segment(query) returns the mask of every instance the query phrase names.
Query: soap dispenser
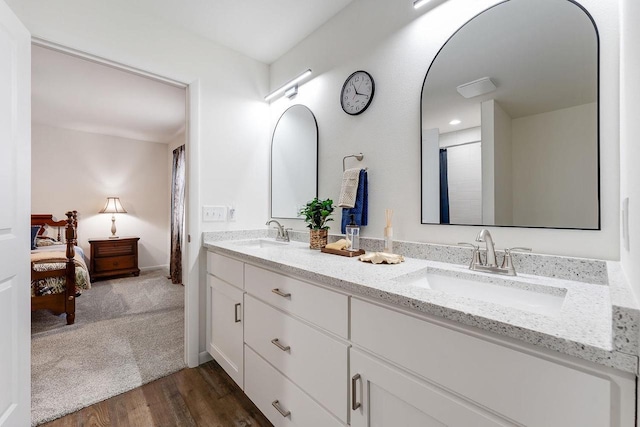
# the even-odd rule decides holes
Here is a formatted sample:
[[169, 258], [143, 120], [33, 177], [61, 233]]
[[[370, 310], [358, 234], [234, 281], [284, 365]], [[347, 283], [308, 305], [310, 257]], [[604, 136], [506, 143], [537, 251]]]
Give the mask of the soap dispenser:
[[347, 250], [352, 251], [357, 251], [360, 249], [359, 242], [360, 227], [355, 223], [355, 219], [353, 214], [351, 214], [350, 223], [345, 227], [346, 233], [346, 238], [348, 243], [347, 246]]

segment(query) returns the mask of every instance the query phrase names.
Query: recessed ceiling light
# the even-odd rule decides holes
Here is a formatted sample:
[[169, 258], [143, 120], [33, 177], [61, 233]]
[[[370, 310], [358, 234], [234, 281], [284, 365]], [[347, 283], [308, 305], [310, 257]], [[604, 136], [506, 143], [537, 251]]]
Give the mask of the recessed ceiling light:
[[461, 123], [461, 120], [457, 119], [455, 119], [451, 121], [448, 123], [451, 125], [457, 125]]
[[413, 4], [414, 8], [417, 9], [426, 4], [432, 0], [415, 0]]

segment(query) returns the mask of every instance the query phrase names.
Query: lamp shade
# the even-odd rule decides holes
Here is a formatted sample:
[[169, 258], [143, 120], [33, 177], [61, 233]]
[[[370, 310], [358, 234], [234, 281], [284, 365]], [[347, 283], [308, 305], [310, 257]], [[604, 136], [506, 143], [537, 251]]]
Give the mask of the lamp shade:
[[123, 207], [119, 199], [119, 197], [108, 197], [106, 203], [104, 207], [99, 213], [127, 213], [127, 212]]

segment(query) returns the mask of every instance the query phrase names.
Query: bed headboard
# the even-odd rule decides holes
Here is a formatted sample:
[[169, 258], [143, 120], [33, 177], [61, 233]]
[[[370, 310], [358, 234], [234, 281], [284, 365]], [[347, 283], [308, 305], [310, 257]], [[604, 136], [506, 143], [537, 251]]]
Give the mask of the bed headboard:
[[[56, 239], [61, 242], [62, 233], [62, 229], [64, 229], [68, 223], [69, 218], [75, 230], [77, 230], [77, 218], [78, 212], [75, 210], [66, 213], [68, 219], [59, 220], [60, 221], [55, 221], [52, 214], [31, 214], [31, 226], [38, 225], [42, 227], [38, 234], [39, 236], [44, 234], [46, 226], [51, 227], [57, 227], [57, 235]], [[77, 244], [77, 235], [74, 231], [74, 236], [76, 236], [74, 239], [74, 244]]]

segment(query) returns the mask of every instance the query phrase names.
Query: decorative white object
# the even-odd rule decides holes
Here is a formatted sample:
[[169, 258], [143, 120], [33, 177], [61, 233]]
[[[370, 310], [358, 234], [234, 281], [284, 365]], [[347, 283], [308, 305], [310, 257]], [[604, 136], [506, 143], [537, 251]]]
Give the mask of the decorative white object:
[[369, 252], [359, 257], [359, 260], [365, 262], [370, 262], [374, 264], [386, 263], [389, 264], [396, 264], [400, 263], [404, 261], [404, 257], [402, 255], [380, 252]]

